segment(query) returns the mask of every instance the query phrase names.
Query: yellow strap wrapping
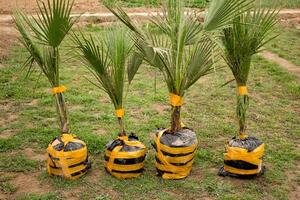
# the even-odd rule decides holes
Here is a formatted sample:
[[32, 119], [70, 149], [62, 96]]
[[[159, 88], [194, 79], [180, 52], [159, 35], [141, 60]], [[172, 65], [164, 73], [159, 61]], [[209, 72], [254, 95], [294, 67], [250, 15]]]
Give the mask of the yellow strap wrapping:
[[184, 102], [184, 101], [183, 97], [177, 95], [173, 93], [171, 93], [169, 94], [170, 98], [170, 104], [175, 107], [182, 106]]
[[246, 86], [239, 86], [238, 89], [238, 94], [242, 96], [247, 95], [248, 95], [248, 90]]
[[249, 152], [245, 149], [237, 147], [232, 147], [226, 146], [226, 151], [227, 151], [224, 155], [224, 160], [239, 160], [244, 161], [251, 164], [259, 166], [258, 167], [258, 169], [247, 170], [245, 169], [240, 169], [229, 166], [225, 164], [224, 167], [225, 170], [231, 173], [242, 175], [249, 175], [258, 174], [261, 170], [262, 165], [262, 161], [261, 159], [264, 153], [264, 144], [261, 144], [261, 145], [251, 152]]
[[194, 153], [184, 156], [176, 157], [164, 156], [166, 161], [170, 163], [186, 163], [190, 161], [194, 158], [195, 154], [195, 151]]
[[[84, 148], [78, 150], [70, 151], [71, 152], [58, 151], [53, 148], [52, 144], [49, 144], [47, 149], [47, 153], [51, 155], [54, 159], [53, 160], [49, 157], [47, 163], [47, 168], [49, 173], [51, 174], [63, 176], [66, 178], [70, 179], [74, 179], [78, 178], [83, 175], [83, 174], [73, 177], [71, 175], [76, 172], [83, 170], [86, 166], [85, 165], [81, 165], [74, 167], [70, 168], [70, 166], [80, 163], [84, 162], [86, 160], [87, 156], [87, 148], [84, 142], [78, 139], [76, 139], [76, 136], [72, 134], [62, 134], [61, 139], [64, 144], [65, 145], [71, 142], [81, 143], [81, 144], [85, 145]], [[50, 165], [53, 166], [59, 167], [60, 169], [51, 168]], [[56, 157], [58, 160], [55, 159]]]
[[194, 152], [197, 147], [197, 144], [191, 145], [193, 146], [186, 147], [182, 147], [178, 148], [170, 147], [160, 143], [160, 150], [161, 150], [167, 153], [174, 154], [185, 154]]
[[251, 152], [249, 152], [245, 149], [243, 148], [226, 146], [226, 152], [224, 155], [224, 159], [227, 160], [241, 160], [250, 163], [254, 165], [259, 165], [261, 162], [261, 157], [263, 156], [264, 152], [264, 144], [261, 144], [261, 145]]
[[114, 166], [114, 161], [117, 155], [122, 148], [122, 146], [118, 146], [116, 147], [115, 147], [112, 151], [109, 156], [109, 161], [107, 163], [107, 169], [111, 172]]
[[122, 136], [117, 138], [123, 141], [125, 145], [139, 147], [143, 149], [137, 151], [131, 152], [120, 152], [123, 146], [119, 146], [115, 147], [112, 151], [107, 150], [106, 149], [105, 154], [109, 159], [108, 161], [104, 163], [108, 171], [114, 176], [121, 179], [130, 178], [134, 178], [140, 175], [142, 173], [121, 173], [113, 172], [113, 170], [122, 171], [124, 172], [129, 171], [135, 171], [143, 168], [144, 166], [144, 162], [130, 165], [126, 165], [116, 164], [114, 162], [115, 159], [128, 159], [139, 158], [145, 156], [146, 152], [146, 148], [144, 144], [143, 144], [139, 141], [130, 141], [128, 140], [128, 136]]
[[118, 171], [125, 171], [123, 172], [129, 171], [133, 171], [138, 170], [144, 167], [144, 163], [142, 163], [144, 162], [130, 165], [128, 165], [115, 164], [115, 162], [113, 165], [109, 165], [109, 163], [105, 161], [105, 165], [109, 166], [108, 167], [112, 166], [114, 168], [110, 168]]
[[241, 133], [239, 136], [240, 139], [244, 139], [248, 138], [248, 135], [246, 134]]
[[251, 175], [258, 174], [261, 170], [261, 163], [258, 167], [258, 169], [247, 170], [243, 169], [238, 169], [233, 167], [227, 166], [229, 165], [224, 165], [224, 170], [231, 173], [235, 174], [244, 175]]
[[[138, 151], [132, 152], [118, 152], [115, 156], [114, 154], [115, 159], [129, 159], [141, 157], [144, 155], [145, 155], [145, 150], [143, 149]], [[107, 150], [106, 152], [106, 156], [109, 157], [112, 155], [112, 152]]]
[[[189, 175], [190, 172], [192, 168], [193, 163], [193, 159], [189, 159], [194, 157], [195, 153], [194, 153], [190, 155], [179, 157], [171, 157], [163, 155], [162, 150], [169, 153], [174, 154], [182, 154], [194, 152], [197, 146], [198, 145], [193, 145], [190, 147], [172, 148], [165, 145], [161, 144], [160, 139], [163, 134], [166, 130], [163, 130], [159, 132], [155, 142], [156, 142], [157, 153], [156, 155], [159, 160], [160, 160], [161, 164], [157, 162], [156, 161], [156, 166], [159, 170], [172, 172], [174, 174], [168, 173], [164, 173], [162, 177], [162, 178], [167, 179], [179, 179], [184, 178]], [[188, 161], [190, 161], [189, 163], [183, 166], [176, 166], [169, 163], [184, 163]]]
[[62, 93], [66, 91], [68, 89], [64, 86], [60, 86], [52, 88], [52, 91], [53, 95], [60, 93]]
[[123, 108], [119, 109], [116, 109], [115, 111], [115, 115], [119, 118], [120, 118], [124, 117], [125, 113], [125, 109]]

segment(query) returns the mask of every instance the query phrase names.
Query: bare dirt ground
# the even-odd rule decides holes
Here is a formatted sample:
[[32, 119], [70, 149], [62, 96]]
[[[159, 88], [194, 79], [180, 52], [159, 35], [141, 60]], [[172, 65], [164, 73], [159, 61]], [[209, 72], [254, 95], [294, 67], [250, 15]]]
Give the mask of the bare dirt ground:
[[271, 52], [267, 51], [263, 51], [263, 52], [259, 54], [266, 59], [276, 63], [277, 64], [281, 66], [288, 71], [292, 72], [293, 73], [298, 77], [298, 81], [300, 82], [300, 67], [295, 65], [287, 60], [282, 58], [275, 54]]

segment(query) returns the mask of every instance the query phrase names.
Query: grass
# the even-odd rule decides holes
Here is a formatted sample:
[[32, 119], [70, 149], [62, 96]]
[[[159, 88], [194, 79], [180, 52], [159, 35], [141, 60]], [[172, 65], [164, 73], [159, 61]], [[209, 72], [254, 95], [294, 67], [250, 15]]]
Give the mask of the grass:
[[14, 155], [7, 155], [3, 154], [5, 155], [1, 155], [0, 160], [0, 170], [3, 172], [25, 172], [32, 171], [37, 168], [38, 168], [39, 164], [37, 161], [30, 160], [25, 157], [25, 156], [20, 154]]
[[290, 61], [291, 62], [300, 67], [300, 30], [299, 30], [292, 28], [280, 26], [278, 26], [275, 32], [275, 33], [279, 35], [277, 39], [268, 44], [267, 49]]
[[[262, 6], [265, 7], [274, 7], [295, 8], [299, 8], [300, 6], [300, 0], [257, 0], [257, 4]], [[118, 0], [119, 4], [125, 7], [141, 7], [145, 6], [156, 7], [163, 1], [160, 0]], [[202, 8], [206, 7], [209, 4], [210, 0], [188, 0], [186, 1], [189, 7], [193, 7]], [[115, 1], [109, 0], [102, 0], [103, 3], [111, 3]]]
[[46, 194], [39, 195], [35, 194], [27, 194], [23, 197], [20, 197], [15, 200], [62, 200], [62, 198], [58, 195], [55, 193], [48, 193]]
[[0, 182], [0, 191], [1, 191], [6, 194], [8, 193], [9, 194], [13, 193], [17, 191], [17, 187], [10, 183], [7, 183], [3, 182], [5, 183]]
[[[8, 112], [0, 112], [1, 119], [7, 119], [9, 115], [17, 115], [17, 120], [6, 122], [0, 130], [13, 130], [16, 134], [9, 139], [0, 138], [1, 151], [0, 170], [4, 174], [9, 169], [15, 173], [27, 167], [26, 171], [40, 172], [39, 182], [50, 187], [50, 193], [21, 195], [18, 199], [65, 199], [69, 198], [86, 199], [202, 199], [240, 199], [244, 200], [257, 199], [277, 199], [284, 200], [289, 199], [289, 193], [293, 191], [293, 187], [299, 187], [300, 176], [288, 175], [294, 173], [300, 161], [300, 154], [298, 148], [300, 133], [299, 121], [300, 95], [300, 86], [293, 75], [287, 73], [278, 66], [259, 57], [255, 57], [249, 83], [249, 90], [251, 96], [248, 133], [258, 137], [266, 143], [266, 150], [264, 162], [268, 170], [264, 176], [253, 180], [240, 180], [219, 177], [215, 174], [223, 162], [224, 143], [236, 134], [237, 125], [235, 121], [235, 89], [233, 83], [228, 86], [220, 87], [225, 82], [232, 79], [230, 71], [225, 68], [199, 82], [189, 90], [186, 99], [187, 104], [183, 108], [183, 119], [184, 123], [195, 130], [200, 142], [191, 176], [186, 179], [178, 181], [167, 181], [155, 176], [156, 172], [154, 166], [154, 151], [151, 145], [153, 135], [157, 127], [168, 127], [170, 111], [167, 103], [168, 99], [167, 90], [160, 74], [152, 68], [145, 66], [138, 72], [128, 97], [127, 116], [127, 129], [136, 133], [148, 148], [145, 173], [136, 179], [128, 180], [117, 180], [106, 173], [103, 167], [103, 155], [104, 145], [109, 141], [117, 137], [118, 127], [115, 121], [114, 110], [107, 96], [87, 81], [85, 77], [90, 77], [90, 72], [76, 61], [68, 60], [62, 66], [62, 81], [69, 89], [66, 93], [66, 100], [69, 107], [72, 131], [87, 142], [93, 163], [93, 170], [80, 180], [70, 181], [55, 177], [49, 177], [40, 163], [34, 162], [22, 154], [22, 150], [33, 145], [36, 150], [41, 151], [45, 150], [48, 144], [55, 136], [59, 135], [59, 129], [56, 123], [54, 101], [47, 82], [37, 71], [28, 79], [24, 79], [24, 73], [16, 73], [25, 59], [26, 51], [16, 45], [12, 50], [11, 55], [4, 63], [7, 67], [0, 69], [0, 105], [9, 107]], [[87, 29], [86, 34], [97, 34], [103, 29]], [[157, 86], [155, 94], [153, 86], [155, 72], [157, 76]], [[16, 152], [21, 155], [10, 157]]]

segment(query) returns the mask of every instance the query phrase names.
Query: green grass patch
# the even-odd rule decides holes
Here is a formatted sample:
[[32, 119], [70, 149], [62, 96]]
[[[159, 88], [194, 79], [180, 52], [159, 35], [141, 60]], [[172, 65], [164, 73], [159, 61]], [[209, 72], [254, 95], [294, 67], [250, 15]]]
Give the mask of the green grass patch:
[[33, 171], [37, 169], [40, 165], [41, 164], [37, 161], [30, 160], [28, 159], [24, 156], [20, 154], [14, 155], [4, 155], [2, 154], [0, 158], [0, 170], [6, 172], [24, 172]]
[[10, 183], [4, 182], [0, 182], [0, 191], [1, 191], [6, 194], [11, 194], [17, 191], [18, 188], [14, 185]]
[[62, 200], [62, 198], [55, 193], [49, 193], [40, 195], [36, 194], [26, 194], [25, 196], [17, 198], [16, 200]]

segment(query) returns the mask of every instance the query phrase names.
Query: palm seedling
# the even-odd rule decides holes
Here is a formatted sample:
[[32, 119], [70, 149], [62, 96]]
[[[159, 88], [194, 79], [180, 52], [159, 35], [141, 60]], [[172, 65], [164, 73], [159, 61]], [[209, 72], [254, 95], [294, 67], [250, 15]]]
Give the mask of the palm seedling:
[[[247, 85], [252, 59], [253, 55], [257, 54], [266, 43], [275, 38], [272, 34], [272, 30], [277, 22], [277, 17], [278, 11], [256, 8], [252, 11], [245, 12], [233, 20], [233, 26], [223, 29], [222, 41], [224, 46], [224, 53], [223, 55], [224, 59], [231, 70], [235, 79], [237, 86], [237, 102], [236, 113], [239, 124], [239, 138], [231, 140], [227, 149], [227, 154], [225, 154], [225, 170], [234, 174], [245, 175], [251, 175], [260, 173], [262, 168], [261, 165], [262, 163], [260, 159], [263, 154], [263, 143], [253, 137], [248, 137], [245, 132], [246, 130], [246, 115], [249, 105], [249, 98], [247, 89]], [[253, 157], [257, 158], [257, 163], [248, 159], [244, 160], [244, 170], [234, 169], [242, 166], [232, 162], [233, 158], [231, 151], [230, 147], [239, 147], [250, 152], [256, 152], [256, 155], [249, 155], [248, 158]], [[222, 167], [220, 172], [221, 174], [225, 173]], [[238, 152], [237, 148], [234, 152]], [[251, 169], [251, 164], [253, 165]]]
[[[69, 157], [73, 164], [77, 161], [80, 162], [87, 160], [87, 152], [86, 145], [81, 141], [77, 139], [75, 135], [70, 134], [68, 115], [64, 98], [63, 93], [66, 89], [66, 87], [60, 85], [60, 72], [59, 70], [61, 61], [60, 54], [61, 44], [76, 21], [76, 19], [72, 19], [70, 15], [73, 7], [73, 1], [65, 0], [48, 0], [45, 2], [37, 0], [39, 11], [38, 15], [29, 17], [21, 11], [16, 11], [14, 15], [16, 26], [21, 35], [20, 41], [29, 53], [29, 57], [24, 64], [24, 66], [29, 68], [28, 73], [31, 73], [34, 69], [35, 64], [37, 65], [48, 80], [52, 88], [52, 91], [56, 101], [56, 109], [59, 117], [62, 136], [59, 137], [50, 144], [48, 148], [49, 157], [48, 164], [48, 172], [57, 175], [63, 175], [69, 178], [75, 178], [81, 176], [87, 169], [86, 163], [75, 170], [69, 169], [67, 164], [69, 163], [64, 161], [65, 158], [62, 151], [81, 151], [79, 157], [72, 159], [72, 153], [68, 152]], [[81, 167], [80, 172], [77, 171]], [[54, 161], [55, 159], [60, 161]]]
[[[151, 20], [152, 25], [163, 34], [154, 34], [148, 31], [144, 31], [137, 26], [119, 6], [115, 9], [109, 6], [108, 7], [131, 31], [131, 37], [134, 41], [139, 53], [147, 63], [159, 69], [162, 73], [170, 94], [170, 103], [172, 107], [171, 124], [170, 129], [165, 130], [157, 134], [156, 141], [154, 145], [157, 151], [156, 159], [157, 161], [156, 166], [160, 175], [167, 179], [177, 179], [186, 177], [190, 172], [197, 144], [196, 134], [190, 129], [183, 127], [180, 117], [180, 113], [183, 102], [183, 98], [187, 90], [202, 77], [213, 71], [214, 51], [216, 47], [215, 37], [217, 32], [221, 29], [229, 25], [231, 20], [252, 6], [252, 0], [213, 0], [210, 7], [205, 15], [204, 22], [202, 22], [200, 13], [185, 11], [184, 6], [184, 1], [176, 0], [166, 0], [164, 3], [163, 11]], [[166, 155], [174, 155], [172, 157]]]
[[119, 126], [119, 135], [118, 139], [108, 144], [105, 156], [105, 165], [108, 172], [119, 178], [129, 178], [136, 177], [141, 174], [144, 166], [144, 162], [146, 151], [146, 147], [140, 142], [139, 142], [137, 137], [133, 135], [127, 136], [124, 124], [124, 113], [125, 115], [124, 103], [129, 87], [143, 60], [134, 50], [132, 41], [129, 39], [127, 31], [121, 28], [117, 28], [109, 31], [102, 37], [97, 40], [92, 37], [88, 38], [88, 39], [82, 35], [81, 39], [75, 33], [73, 38], [84, 63], [96, 78], [97, 82], [93, 82], [99, 89], [107, 93], [113, 104], [115, 109], [115, 113]]

